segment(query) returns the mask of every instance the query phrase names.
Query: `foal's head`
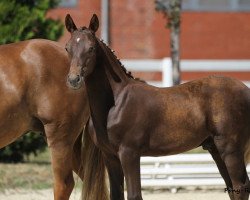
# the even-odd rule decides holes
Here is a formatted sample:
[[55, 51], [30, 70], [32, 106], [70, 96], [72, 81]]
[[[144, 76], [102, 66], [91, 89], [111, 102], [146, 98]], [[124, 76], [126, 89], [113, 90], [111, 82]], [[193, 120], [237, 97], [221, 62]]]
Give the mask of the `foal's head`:
[[81, 87], [83, 83], [83, 79], [87, 77], [93, 70], [96, 63], [97, 44], [97, 40], [95, 36], [95, 32], [96, 32], [99, 26], [99, 22], [98, 17], [94, 14], [90, 21], [89, 28], [85, 27], [77, 28], [73, 20], [69, 14], [65, 17], [65, 23], [67, 30], [71, 33], [71, 37], [69, 41], [68, 41], [66, 45], [66, 49], [71, 59], [70, 71], [68, 75], [68, 82], [72, 88], [77, 89]]

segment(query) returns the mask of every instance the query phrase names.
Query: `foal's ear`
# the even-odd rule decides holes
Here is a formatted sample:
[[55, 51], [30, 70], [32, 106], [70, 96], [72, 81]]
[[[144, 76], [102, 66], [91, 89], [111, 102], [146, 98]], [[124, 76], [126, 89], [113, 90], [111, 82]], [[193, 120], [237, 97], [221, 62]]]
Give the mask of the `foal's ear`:
[[65, 18], [65, 25], [67, 30], [71, 33], [73, 33], [76, 29], [77, 31], [77, 28], [73, 20], [69, 14], [67, 14]]
[[99, 27], [99, 22], [98, 18], [96, 14], [93, 14], [93, 15], [90, 21], [89, 28], [91, 30], [95, 33], [98, 29]]

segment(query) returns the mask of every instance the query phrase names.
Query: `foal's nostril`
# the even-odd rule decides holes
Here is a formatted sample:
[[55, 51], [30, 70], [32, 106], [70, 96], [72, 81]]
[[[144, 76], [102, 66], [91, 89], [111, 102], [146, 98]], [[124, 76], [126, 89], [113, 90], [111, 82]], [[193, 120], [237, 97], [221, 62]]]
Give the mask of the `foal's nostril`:
[[80, 75], [77, 75], [75, 79], [76, 84], [77, 83], [80, 82]]
[[69, 82], [71, 86], [75, 87], [79, 87], [78, 86], [81, 81], [81, 79], [80, 75], [68, 75], [68, 82]]

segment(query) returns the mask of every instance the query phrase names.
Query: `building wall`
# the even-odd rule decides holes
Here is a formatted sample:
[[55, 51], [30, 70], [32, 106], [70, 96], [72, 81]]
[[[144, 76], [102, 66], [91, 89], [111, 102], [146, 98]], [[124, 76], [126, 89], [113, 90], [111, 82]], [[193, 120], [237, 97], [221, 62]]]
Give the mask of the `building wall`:
[[[250, 12], [184, 12], [182, 13], [181, 34], [181, 59], [250, 59]], [[169, 30], [165, 28], [166, 20], [162, 13], [155, 11], [155, 5], [154, 1], [144, 0], [110, 0], [110, 45], [115, 50], [118, 57], [130, 59], [132, 58], [139, 59], [159, 59], [170, 56], [169, 37]], [[78, 26], [88, 25], [90, 19], [93, 13], [96, 13], [100, 19], [101, 13], [101, 0], [79, 0], [77, 8], [60, 8], [53, 10], [48, 13], [48, 17], [59, 18], [64, 19], [66, 13], [70, 13]], [[250, 80], [250, 73], [244, 72], [235, 73], [211, 72], [199, 72], [185, 73], [182, 73], [182, 80], [189, 80], [213, 74], [217, 74], [229, 76], [244, 80]], [[161, 73], [136, 73], [135, 75], [147, 80], [157, 80], [161, 79]], [[69, 38], [69, 34], [65, 30], [65, 34], [60, 40], [64, 45]]]
[[[92, 17], [93, 13], [96, 13], [99, 17], [101, 14], [101, 0], [78, 0], [78, 3], [76, 7], [68, 8], [57, 8], [49, 11], [47, 15], [47, 17], [50, 17], [56, 19], [62, 19], [60, 20], [64, 22], [65, 16], [69, 13], [73, 19], [77, 27], [84, 26], [88, 26], [90, 18]], [[65, 44], [68, 39], [70, 38], [70, 34], [68, 33], [66, 29], [65, 28], [64, 34], [60, 39], [59, 41], [63, 44]]]
[[111, 37], [111, 42], [113, 49], [117, 50], [118, 54], [123, 58], [160, 58], [165, 57], [169, 55], [169, 36], [168, 31], [165, 27], [166, 20], [163, 17], [163, 16], [156, 12], [154, 6], [154, 1], [127, 0], [121, 0], [119, 1], [111, 1], [111, 25], [110, 29]]
[[[218, 12], [182, 12], [181, 37], [181, 57], [185, 59], [250, 59], [250, 12], [226, 12], [222, 13]], [[169, 56], [169, 30], [165, 28], [166, 20], [161, 13], [155, 11], [155, 5], [154, 1], [131, 0], [110, 0], [110, 32], [111, 46], [117, 53], [120, 58], [161, 58]], [[101, 10], [101, 0], [79, 0], [77, 8], [60, 8], [53, 10], [48, 13], [49, 17], [64, 19], [66, 13], [70, 13], [78, 26], [87, 25], [93, 13], [96, 13], [100, 18]], [[66, 30], [65, 35], [59, 40], [64, 44], [70, 36]]]
[[182, 58], [201, 59], [250, 59], [250, 12], [248, 13], [240, 12], [242, 13], [229, 13], [231, 12], [223, 13], [213, 13], [205, 12], [201, 13], [197, 12], [184, 12], [182, 18], [183, 21], [182, 26], [181, 42], [182, 50]]
[[[225, 13], [213, 12], [182, 12], [181, 37], [181, 57], [185, 59], [239, 59], [250, 58], [250, 13], [224, 12]], [[119, 53], [121, 57], [132, 58], [161, 58], [165, 56], [169, 56], [169, 30], [165, 29], [166, 20], [163, 16], [163, 14], [155, 11], [155, 6], [154, 1], [128, 0], [122, 0], [120, 1], [111, 1], [111, 21], [112, 19], [111, 32], [112, 44], [115, 49], [119, 49]]]

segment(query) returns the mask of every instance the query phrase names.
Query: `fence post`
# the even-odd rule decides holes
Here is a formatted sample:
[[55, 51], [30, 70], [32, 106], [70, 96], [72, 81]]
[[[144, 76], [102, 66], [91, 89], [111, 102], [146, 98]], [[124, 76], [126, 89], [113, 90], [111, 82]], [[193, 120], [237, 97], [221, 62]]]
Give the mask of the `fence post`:
[[163, 87], [169, 87], [173, 86], [172, 68], [171, 58], [170, 60], [170, 58], [164, 58], [162, 62], [162, 79]]

